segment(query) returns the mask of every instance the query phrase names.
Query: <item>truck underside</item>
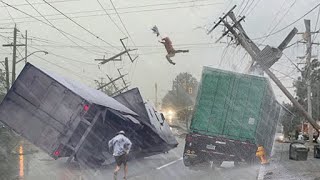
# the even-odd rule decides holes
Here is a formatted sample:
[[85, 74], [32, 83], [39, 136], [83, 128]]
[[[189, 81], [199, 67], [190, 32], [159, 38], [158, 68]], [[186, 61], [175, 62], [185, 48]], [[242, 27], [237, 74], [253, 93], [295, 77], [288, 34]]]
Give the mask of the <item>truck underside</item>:
[[249, 164], [254, 163], [256, 160], [255, 154], [257, 147], [255, 144], [248, 142], [242, 141], [238, 141], [221, 137], [208, 136], [195, 133], [187, 134], [186, 139], [185, 147], [183, 155], [183, 159], [185, 166], [193, 166], [205, 162], [212, 162], [216, 165], [220, 165], [224, 161], [234, 161], [236, 165], [239, 162], [245, 162]]

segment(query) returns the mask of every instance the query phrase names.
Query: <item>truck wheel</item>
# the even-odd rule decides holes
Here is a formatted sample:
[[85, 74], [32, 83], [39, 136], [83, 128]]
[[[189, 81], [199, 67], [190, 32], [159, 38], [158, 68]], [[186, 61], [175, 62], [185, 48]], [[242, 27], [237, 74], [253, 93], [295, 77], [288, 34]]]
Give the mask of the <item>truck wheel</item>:
[[222, 165], [223, 161], [214, 161], [212, 162], [214, 167], [220, 167]]
[[189, 158], [189, 156], [183, 156], [183, 160], [184, 164], [186, 167], [193, 166], [194, 165], [194, 161]]

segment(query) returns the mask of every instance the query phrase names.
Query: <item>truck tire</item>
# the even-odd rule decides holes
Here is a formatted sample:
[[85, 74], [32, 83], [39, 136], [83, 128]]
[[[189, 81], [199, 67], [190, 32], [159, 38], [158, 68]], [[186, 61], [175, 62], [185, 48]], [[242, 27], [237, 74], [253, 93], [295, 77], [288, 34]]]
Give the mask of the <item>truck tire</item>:
[[183, 156], [183, 162], [186, 167], [189, 167], [194, 165], [194, 160], [191, 160], [189, 156]]
[[218, 167], [220, 167], [222, 165], [223, 161], [213, 161], [213, 166]]

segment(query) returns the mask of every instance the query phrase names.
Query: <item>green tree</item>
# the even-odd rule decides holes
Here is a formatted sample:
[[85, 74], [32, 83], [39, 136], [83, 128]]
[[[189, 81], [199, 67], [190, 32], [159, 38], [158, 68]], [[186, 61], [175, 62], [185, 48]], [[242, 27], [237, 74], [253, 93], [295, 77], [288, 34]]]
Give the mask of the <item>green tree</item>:
[[191, 113], [190, 111], [192, 110], [195, 103], [195, 99], [197, 94], [198, 86], [198, 81], [191, 74], [184, 72], [185, 73], [180, 73], [173, 81], [172, 86], [172, 90], [168, 91], [167, 93], [162, 100], [162, 109], [172, 109], [177, 113], [177, 117], [182, 121], [185, 121], [187, 128], [188, 126], [188, 120]]
[[[311, 93], [312, 111], [312, 117], [316, 120], [320, 120], [320, 99], [319, 101], [320, 95], [320, 65], [319, 61], [316, 59], [311, 62], [311, 63], [309, 68], [304, 67], [301, 71], [301, 76], [295, 81], [293, 83], [294, 89], [295, 87], [296, 98], [301, 105], [306, 109], [307, 109], [307, 84], [306, 86], [307, 79], [310, 78], [311, 82], [311, 89], [312, 95]], [[295, 116], [291, 122], [291, 117], [287, 116], [288, 117], [284, 116], [282, 122], [284, 129], [286, 133], [290, 132], [296, 129], [298, 125], [300, 125], [303, 120], [304, 120], [304, 116], [300, 113], [296, 107], [291, 104], [285, 104], [283, 105], [292, 112]], [[311, 74], [308, 78], [306, 74]]]
[[1, 102], [6, 94], [6, 80], [5, 76], [6, 76], [4, 71], [0, 69], [0, 102]]

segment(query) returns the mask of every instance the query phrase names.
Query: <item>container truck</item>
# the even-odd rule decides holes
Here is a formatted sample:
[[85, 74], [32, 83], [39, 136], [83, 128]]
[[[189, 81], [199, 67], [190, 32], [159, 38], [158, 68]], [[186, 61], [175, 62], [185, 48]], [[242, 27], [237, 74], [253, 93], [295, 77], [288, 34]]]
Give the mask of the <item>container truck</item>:
[[280, 115], [280, 106], [276, 100], [271, 86], [267, 78], [217, 69], [208, 67], [204, 67], [202, 73], [201, 81], [191, 122], [190, 128], [185, 140], [185, 147], [183, 155], [183, 159], [185, 166], [192, 166], [204, 162], [211, 162], [216, 165], [220, 165], [224, 161], [234, 161], [236, 165], [240, 162], [252, 163], [256, 161], [255, 154], [258, 146], [262, 144], [269, 156], [273, 145], [275, 132]]

